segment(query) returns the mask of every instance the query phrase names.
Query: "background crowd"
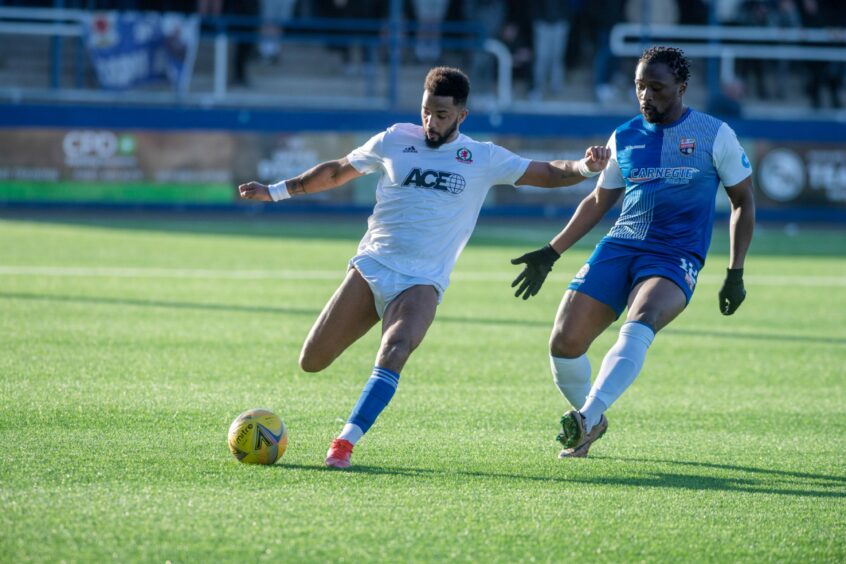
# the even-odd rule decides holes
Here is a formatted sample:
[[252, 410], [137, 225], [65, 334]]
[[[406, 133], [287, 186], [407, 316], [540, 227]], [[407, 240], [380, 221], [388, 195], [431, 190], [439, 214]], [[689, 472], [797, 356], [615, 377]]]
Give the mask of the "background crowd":
[[[609, 44], [610, 29], [620, 22], [646, 22], [668, 24], [708, 24], [712, 14], [708, 0], [605, 0], [601, 2], [578, 0], [402, 0], [404, 15], [415, 37], [412, 57], [421, 64], [450, 63], [441, 44], [442, 23], [465, 24], [487, 36], [501, 41], [511, 50], [515, 79], [525, 86], [530, 100], [555, 99], [567, 96], [568, 75], [577, 69], [590, 80], [593, 100], [602, 103], [612, 100], [625, 85], [625, 77], [630, 74], [612, 54]], [[236, 42], [233, 79], [237, 85], [247, 85], [249, 64], [253, 61], [276, 62], [284, 55], [285, 21], [295, 18], [387, 19], [391, 0], [26, 0], [0, 0], [0, 4], [106, 10], [154, 10], [201, 14], [207, 28], [220, 16], [250, 17], [254, 23], [237, 28], [252, 38]], [[736, 97], [778, 101], [787, 97], [785, 76], [792, 76], [811, 107], [841, 108], [846, 62], [797, 62], [752, 59], [738, 61], [738, 84], [727, 85]], [[787, 28], [831, 28], [834, 40], [846, 43], [846, 3], [841, 0], [713, 0], [716, 23], [726, 26], [734, 25]], [[489, 57], [466, 53], [462, 62], [475, 80], [490, 80], [494, 71]]]

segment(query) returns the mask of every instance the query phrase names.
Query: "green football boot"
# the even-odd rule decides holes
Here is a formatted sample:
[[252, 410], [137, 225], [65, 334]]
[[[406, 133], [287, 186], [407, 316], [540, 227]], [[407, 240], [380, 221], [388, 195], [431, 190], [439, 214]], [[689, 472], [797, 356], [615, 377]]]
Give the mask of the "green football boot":
[[561, 443], [564, 448], [559, 455], [559, 458], [586, 457], [592, 443], [602, 437], [608, 429], [608, 421], [604, 414], [601, 417], [599, 422], [593, 427], [589, 433], [585, 432], [584, 422], [584, 418], [578, 411], [572, 410], [564, 414], [561, 419], [562, 430], [558, 435], [557, 440]]

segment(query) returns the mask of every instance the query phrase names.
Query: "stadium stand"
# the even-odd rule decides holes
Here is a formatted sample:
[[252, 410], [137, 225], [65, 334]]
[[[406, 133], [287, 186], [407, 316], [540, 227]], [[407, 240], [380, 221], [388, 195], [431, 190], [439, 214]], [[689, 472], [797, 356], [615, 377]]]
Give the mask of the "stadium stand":
[[[512, 96], [515, 111], [544, 113], [599, 112], [627, 113], [632, 102], [629, 79], [635, 58], [630, 50], [611, 61], [609, 81], [599, 96], [593, 85], [595, 55], [601, 50], [592, 31], [597, 24], [594, 11], [580, 2], [572, 2], [568, 39], [562, 64], [566, 66], [564, 88], [532, 99], [532, 16], [519, 2], [452, 0], [441, 28], [442, 55], [435, 61], [418, 59], [415, 12], [410, 2], [331, 2], [324, 0], [298, 0], [292, 6], [293, 19], [273, 21], [279, 52], [272, 57], [260, 56], [268, 22], [260, 17], [261, 2], [224, 2], [222, 14], [202, 13], [202, 32], [189, 90], [202, 104], [294, 106], [327, 104], [333, 107], [368, 107], [376, 95], [395, 108], [414, 108], [419, 100], [418, 79], [433, 62], [457, 65], [475, 71], [474, 89], [478, 103], [496, 99], [495, 55], [482, 47], [487, 39], [505, 50], [513, 81]], [[94, 10], [147, 9], [195, 13], [204, 2], [93, 0], [24, 2], [0, 1], [0, 96], [9, 99], [83, 99], [86, 91], [97, 92], [98, 86], [79, 33], [63, 39], [53, 34], [58, 22], [77, 23]], [[842, 34], [830, 33], [828, 42], [812, 45], [833, 51], [834, 61], [738, 59], [729, 72], [710, 78], [707, 60], [696, 56], [691, 95], [709, 92], [728, 113], [792, 117], [811, 116], [813, 110], [842, 106], [845, 44]], [[712, 16], [723, 30], [741, 24], [782, 31], [826, 25], [844, 27], [846, 8], [832, 0], [799, 3], [755, 1], [730, 2], [722, 0]], [[617, 19], [619, 24], [707, 24], [708, 10], [702, 3], [629, 0]], [[479, 19], [496, 4], [505, 16], [491, 24]], [[220, 44], [225, 37], [226, 83], [220, 81]], [[166, 83], [144, 87], [145, 92], [170, 92]], [[747, 45], [786, 49], [790, 44], [767, 42]], [[145, 101], [173, 102], [174, 98], [146, 96]], [[479, 53], [490, 59], [487, 68], [478, 63]], [[646, 36], [636, 38], [635, 49], [641, 49]], [[700, 107], [707, 101], [690, 99], [691, 103]], [[400, 47], [394, 54], [392, 40]], [[655, 28], [644, 28], [647, 35]]]
[[[846, 8], [837, 0], [720, 0], [709, 4], [698, 0], [620, 0], [607, 15], [588, 3], [571, 0], [568, 12], [528, 10], [517, 0], [450, 0], [440, 21], [417, 22], [418, 11], [410, 0], [265, 0], [237, 1], [207, 0], [0, 0], [0, 140], [13, 147], [37, 128], [53, 128], [56, 137], [94, 131], [139, 148], [142, 165], [153, 142], [138, 130], [174, 131], [177, 136], [196, 131], [224, 131], [229, 144], [239, 132], [249, 132], [250, 141], [227, 153], [228, 170], [200, 171], [209, 165], [190, 161], [191, 151], [184, 151], [180, 172], [131, 169], [147, 183], [162, 178], [216, 178], [218, 192], [231, 200], [226, 185], [255, 176], [257, 169], [282, 175], [284, 163], [306, 158], [338, 156], [302, 149], [308, 146], [350, 150], [365, 136], [396, 121], [417, 121], [422, 77], [433, 64], [457, 65], [472, 73], [471, 117], [462, 130], [496, 140], [537, 158], [565, 155], [585, 142], [603, 142], [614, 127], [637, 110], [631, 79], [636, 60], [645, 45], [657, 42], [683, 47], [692, 60], [692, 79], [684, 99], [688, 105], [724, 117], [747, 143], [754, 166], [763, 161], [773, 173], [761, 178], [765, 218], [768, 198], [777, 217], [788, 209], [802, 208], [803, 217], [840, 221], [846, 217], [846, 154], [839, 145], [846, 136], [846, 111], [842, 107], [846, 65]], [[97, 49], [115, 49], [123, 16], [135, 23], [157, 18], [168, 73], [129, 84], [105, 84], [131, 70], [127, 64], [112, 65]], [[541, 19], [567, 20], [563, 88], [535, 89], [533, 30]], [[0, 159], [0, 172], [10, 181], [49, 176], [91, 178], [100, 172], [69, 170], [67, 162], [22, 169], [23, 155]], [[42, 190], [0, 182], [0, 202], [19, 202]], [[535, 214], [565, 214], [572, 201], [533, 199]], [[373, 187], [355, 188], [347, 198], [366, 209]], [[489, 201], [504, 213], [519, 213], [503, 191]], [[117, 50], [117, 55], [132, 53], [132, 45]]]

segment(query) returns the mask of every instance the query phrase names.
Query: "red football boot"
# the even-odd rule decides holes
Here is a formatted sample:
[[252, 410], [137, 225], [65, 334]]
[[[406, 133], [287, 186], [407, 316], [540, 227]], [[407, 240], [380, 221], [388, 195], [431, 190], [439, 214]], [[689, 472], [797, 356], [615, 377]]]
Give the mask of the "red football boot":
[[350, 459], [354, 445], [345, 439], [337, 438], [333, 440], [333, 441], [329, 449], [324, 463], [327, 466], [337, 468], [348, 468], [350, 465]]

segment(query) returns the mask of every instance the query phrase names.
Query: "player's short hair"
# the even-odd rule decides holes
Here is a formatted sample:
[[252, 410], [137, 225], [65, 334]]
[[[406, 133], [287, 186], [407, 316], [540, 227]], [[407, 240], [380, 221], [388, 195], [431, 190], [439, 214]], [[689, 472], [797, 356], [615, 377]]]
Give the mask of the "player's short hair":
[[689, 61], [684, 54], [683, 50], [677, 48], [665, 46], [654, 46], [645, 50], [638, 63], [650, 64], [655, 63], [663, 63], [667, 65], [679, 83], [686, 83], [690, 76]]
[[424, 90], [433, 96], [451, 96], [456, 105], [466, 105], [469, 96], [470, 88], [470, 81], [466, 74], [459, 69], [445, 66], [439, 66], [431, 69], [427, 74], [424, 85]]

